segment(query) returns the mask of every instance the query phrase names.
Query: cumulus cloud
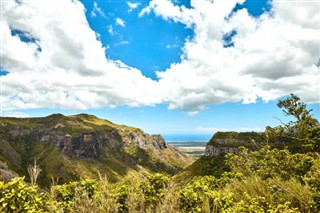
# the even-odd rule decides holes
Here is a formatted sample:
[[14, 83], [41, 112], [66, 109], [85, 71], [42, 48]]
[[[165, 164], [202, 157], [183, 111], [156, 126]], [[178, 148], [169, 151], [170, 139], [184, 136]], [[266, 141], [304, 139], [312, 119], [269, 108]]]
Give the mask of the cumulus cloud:
[[[245, 8], [233, 12], [235, 5], [243, 3], [245, 0], [201, 0], [191, 0], [191, 8], [174, 5], [170, 0], [152, 0], [147, 7], [143, 8], [139, 15], [144, 16], [154, 13], [165, 20], [182, 23], [194, 30], [194, 38], [185, 41], [181, 62], [172, 64], [168, 69], [157, 73], [159, 80], [154, 81], [146, 77], [137, 69], [127, 66], [120, 61], [113, 61], [106, 58], [105, 49], [98, 38], [98, 34], [91, 29], [85, 16], [85, 9], [81, 2], [68, 0], [46, 1], [11, 1], [2, 2], [2, 18], [0, 22], [0, 29], [2, 41], [1, 66], [10, 73], [1, 77], [3, 83], [1, 98], [4, 107], [8, 112], [17, 109], [49, 107], [56, 108], [82, 109], [124, 105], [134, 106], [167, 103], [170, 109], [182, 109], [194, 114], [211, 104], [229, 102], [253, 103], [259, 98], [265, 101], [273, 100], [291, 93], [299, 95], [303, 101], [319, 102], [320, 71], [318, 66], [320, 55], [319, 26], [320, 6], [317, 2], [285, 1], [271, 1], [272, 10], [258, 17], [251, 16]], [[125, 22], [118, 17], [115, 23], [124, 28]], [[228, 42], [223, 39], [229, 36]], [[110, 26], [109, 33], [113, 32]]]
[[185, 23], [187, 27], [191, 27], [191, 26], [194, 22], [195, 17], [197, 14], [194, 10], [190, 10], [183, 6], [180, 7], [173, 4], [171, 1], [167, 0], [152, 0], [147, 7], [143, 8], [141, 12], [139, 13], [139, 17], [149, 14], [152, 10], [157, 16], [161, 16], [164, 20], [172, 19], [176, 22], [180, 22]]
[[[232, 102], [254, 103], [259, 97], [265, 101], [274, 100], [290, 93], [294, 93], [300, 96], [306, 102], [320, 102], [319, 89], [320, 70], [316, 64], [320, 56], [320, 41], [318, 36], [320, 32], [319, 21], [319, 16], [320, 5], [316, 2], [278, 1], [272, 2], [272, 10], [258, 17], [251, 16], [245, 8], [234, 12], [233, 10], [236, 4], [242, 4], [244, 0], [191, 1], [191, 8], [180, 7], [167, 0], [152, 0], [149, 5], [142, 10], [140, 15], [146, 15], [152, 12], [166, 20], [183, 23], [194, 28], [194, 38], [185, 43], [180, 63], [172, 64], [170, 68], [158, 73], [160, 87], [165, 89], [165, 102], [169, 103], [169, 109], [183, 109], [193, 113], [205, 109], [207, 105], [215, 103]], [[233, 33], [230, 39], [231, 45], [226, 48], [224, 37]]]
[[124, 20], [118, 17], [117, 19], [116, 17], [115, 23], [116, 21], [116, 25], [118, 25], [122, 27], [125, 27], [125, 23]]
[[90, 28], [85, 16], [85, 7], [78, 1], [58, 0], [53, 2], [47, 1], [7, 1], [2, 4], [2, 18], [0, 24], [0, 31], [3, 44], [1, 54], [1, 66], [10, 73], [5, 76], [1, 76], [2, 84], [1, 98], [4, 110], [9, 111], [30, 108], [46, 108], [83, 109], [123, 105], [135, 106], [144, 105], [153, 105], [161, 102], [160, 96], [157, 92], [156, 82], [143, 76], [139, 70], [127, 66], [119, 61], [106, 60], [105, 49], [97, 38], [97, 34]]
[[106, 17], [104, 12], [102, 10], [98, 5], [96, 2], [94, 2], [92, 11], [91, 12], [91, 17], [96, 17], [97, 13], [101, 15], [102, 17]]
[[139, 2], [134, 3], [130, 2], [127, 2], [127, 4], [129, 8], [128, 13], [129, 11], [129, 13], [135, 9], [137, 9], [140, 4]]

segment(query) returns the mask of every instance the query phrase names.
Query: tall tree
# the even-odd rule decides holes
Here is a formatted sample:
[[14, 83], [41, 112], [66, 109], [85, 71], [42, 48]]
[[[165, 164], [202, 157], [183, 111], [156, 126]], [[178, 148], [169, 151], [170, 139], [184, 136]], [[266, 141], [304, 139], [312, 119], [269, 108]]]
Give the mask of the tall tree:
[[291, 116], [295, 119], [287, 123], [281, 123], [283, 124], [274, 128], [267, 126], [266, 131], [267, 139], [271, 141], [281, 142], [285, 141], [296, 142], [302, 145], [307, 148], [307, 150], [320, 151], [320, 128], [319, 123], [317, 119], [313, 118], [311, 112], [313, 111], [312, 109], [308, 110], [306, 104], [300, 100], [298, 96], [292, 94], [285, 99], [278, 102], [277, 106], [282, 109], [286, 116]]
[[286, 116], [293, 116], [295, 119], [295, 121], [291, 121], [287, 124], [285, 124], [285, 132], [287, 132], [291, 137], [295, 137], [296, 139], [303, 140], [305, 139], [309, 131], [314, 127], [319, 125], [318, 121], [314, 118], [312, 116], [311, 112], [313, 111], [312, 109], [308, 110], [307, 105], [303, 102], [301, 102], [299, 97], [291, 93], [290, 97], [287, 98], [278, 102], [277, 106], [282, 109]]

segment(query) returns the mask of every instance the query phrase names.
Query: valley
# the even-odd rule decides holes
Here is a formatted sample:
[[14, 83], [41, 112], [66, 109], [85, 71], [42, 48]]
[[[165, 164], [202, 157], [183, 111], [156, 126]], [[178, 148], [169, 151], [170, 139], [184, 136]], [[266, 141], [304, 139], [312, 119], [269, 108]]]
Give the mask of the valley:
[[191, 141], [185, 140], [187, 141], [170, 141], [167, 143], [175, 147], [180, 151], [196, 159], [200, 158], [205, 152], [205, 148], [207, 144], [208, 141], [199, 141], [189, 140]]

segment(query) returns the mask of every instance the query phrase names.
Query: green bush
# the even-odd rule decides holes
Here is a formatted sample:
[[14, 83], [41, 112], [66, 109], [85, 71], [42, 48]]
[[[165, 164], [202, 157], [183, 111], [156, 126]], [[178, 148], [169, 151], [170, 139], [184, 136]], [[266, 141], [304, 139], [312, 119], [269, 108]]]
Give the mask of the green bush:
[[182, 188], [179, 192], [179, 208], [184, 212], [202, 212], [206, 209], [209, 209], [212, 204], [212, 200], [216, 194], [212, 191], [220, 187], [220, 183], [218, 179], [217, 179], [213, 176], [204, 176], [202, 177], [195, 177], [191, 182], [184, 186]]
[[166, 189], [169, 183], [169, 178], [162, 174], [156, 173], [157, 174], [152, 174], [148, 176], [147, 175], [147, 180], [142, 182], [140, 186], [144, 195], [145, 201], [146, 206], [157, 206], [161, 201], [165, 195]]
[[60, 202], [72, 202], [74, 198], [78, 195], [85, 194], [89, 198], [91, 198], [97, 193], [98, 189], [97, 182], [94, 180], [82, 180], [84, 181], [79, 181], [67, 183], [68, 184], [58, 185], [54, 186], [53, 188], [56, 200]]
[[307, 154], [292, 154], [287, 150], [271, 149], [267, 145], [258, 151], [251, 152], [246, 148], [240, 147], [237, 154], [228, 154], [226, 157], [226, 163], [230, 168], [232, 174], [237, 175], [241, 174], [242, 176], [249, 177], [254, 175], [258, 175], [264, 179], [273, 178], [279, 177], [284, 180], [288, 180], [294, 178], [302, 181], [302, 177], [307, 174], [315, 163], [314, 159], [311, 155]]
[[15, 178], [11, 182], [5, 183], [0, 181], [0, 212], [38, 212], [46, 212], [46, 201], [43, 193], [37, 193], [37, 187], [29, 186], [24, 182], [24, 178]]

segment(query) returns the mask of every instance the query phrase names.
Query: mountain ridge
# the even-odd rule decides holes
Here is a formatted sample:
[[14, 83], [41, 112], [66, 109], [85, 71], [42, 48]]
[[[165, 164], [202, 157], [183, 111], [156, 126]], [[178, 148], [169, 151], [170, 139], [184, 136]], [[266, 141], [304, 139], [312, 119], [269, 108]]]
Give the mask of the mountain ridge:
[[[83, 178], [97, 178], [100, 174], [105, 175], [112, 181], [117, 181], [127, 175], [143, 175], [152, 172], [157, 172], [169, 174], [175, 174], [191, 163], [193, 159], [180, 152], [172, 146], [166, 143], [161, 135], [150, 135], [137, 128], [123, 125], [119, 125], [107, 120], [99, 118], [93, 115], [83, 114], [65, 116], [61, 114], [53, 114], [45, 117], [33, 118], [0, 118], [0, 168], [10, 174], [15, 174], [28, 177], [26, 169], [36, 159], [42, 170], [39, 177], [39, 182], [44, 186], [48, 186], [52, 179], [56, 179], [60, 183], [62, 183]], [[0, 176], [0, 179], [7, 179]]]

